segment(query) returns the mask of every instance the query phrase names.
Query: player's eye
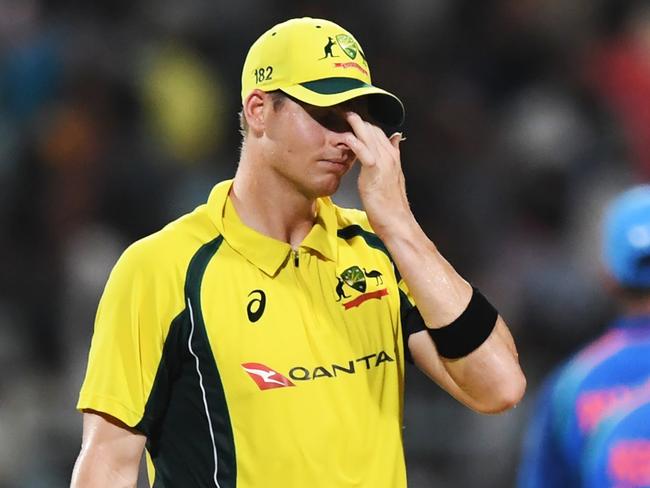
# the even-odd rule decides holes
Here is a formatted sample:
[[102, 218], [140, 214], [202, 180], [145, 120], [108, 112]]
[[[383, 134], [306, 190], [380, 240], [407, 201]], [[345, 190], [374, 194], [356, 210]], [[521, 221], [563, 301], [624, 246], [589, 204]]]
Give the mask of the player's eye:
[[309, 113], [312, 118], [322, 126], [327, 129], [336, 132], [342, 132], [351, 131], [350, 127], [341, 111], [329, 108], [318, 108], [309, 112]]

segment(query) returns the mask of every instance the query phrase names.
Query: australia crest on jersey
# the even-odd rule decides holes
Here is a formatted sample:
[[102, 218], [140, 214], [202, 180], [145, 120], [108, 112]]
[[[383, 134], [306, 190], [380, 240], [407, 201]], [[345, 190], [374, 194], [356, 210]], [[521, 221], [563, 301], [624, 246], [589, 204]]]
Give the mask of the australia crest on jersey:
[[383, 275], [380, 271], [354, 265], [347, 268], [337, 276], [337, 285], [335, 291], [337, 297], [336, 301], [341, 303], [345, 310], [348, 310], [359, 306], [370, 299], [380, 299], [388, 294], [388, 289], [383, 286]]

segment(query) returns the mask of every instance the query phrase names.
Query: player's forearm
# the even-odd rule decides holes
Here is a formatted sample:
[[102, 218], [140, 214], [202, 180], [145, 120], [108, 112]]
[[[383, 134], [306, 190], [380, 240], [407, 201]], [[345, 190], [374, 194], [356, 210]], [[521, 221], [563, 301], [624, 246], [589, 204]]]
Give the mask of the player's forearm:
[[131, 466], [118, 464], [118, 461], [108, 456], [103, 456], [100, 449], [89, 448], [91, 449], [82, 448], [74, 468], [71, 484], [71, 488], [136, 488], [138, 475], [138, 463]]
[[513, 344], [508, 331], [503, 322], [499, 319], [492, 335], [477, 349], [464, 358], [452, 361], [439, 357], [430, 335], [425, 330], [409, 336], [408, 345], [415, 364], [428, 376], [459, 401], [475, 411], [482, 413], [497, 413], [507, 410], [519, 402], [525, 389], [525, 379], [516, 361], [511, 360], [511, 351], [504, 351], [503, 347], [509, 348]]
[[[519, 366], [515, 345], [504, 321], [499, 316], [496, 326], [487, 339], [476, 349], [461, 359], [449, 360], [439, 357], [430, 341], [417, 340], [418, 350], [413, 352], [417, 364], [452, 394], [461, 401], [477, 411], [492, 413], [505, 410], [519, 401], [525, 389], [525, 378]], [[415, 220], [405, 218], [389, 232], [380, 232], [380, 236], [388, 248], [417, 305], [427, 327], [440, 328], [453, 322], [467, 307], [472, 295], [472, 288], [455, 270], [438, 251], [434, 244], [428, 239]], [[425, 354], [436, 356], [427, 362]]]
[[146, 439], [144, 435], [133, 430], [117, 419], [107, 414], [86, 409], [83, 416], [83, 434], [82, 447], [74, 468], [71, 484], [71, 488], [136, 488], [140, 462], [144, 448]]
[[394, 223], [388, 230], [374, 229], [387, 247], [410, 291], [428, 327], [437, 328], [448, 324], [458, 317], [467, 306], [472, 294], [471, 287], [439, 252], [436, 247], [424, 233], [415, 219], [410, 216], [400, 219], [399, 223]]

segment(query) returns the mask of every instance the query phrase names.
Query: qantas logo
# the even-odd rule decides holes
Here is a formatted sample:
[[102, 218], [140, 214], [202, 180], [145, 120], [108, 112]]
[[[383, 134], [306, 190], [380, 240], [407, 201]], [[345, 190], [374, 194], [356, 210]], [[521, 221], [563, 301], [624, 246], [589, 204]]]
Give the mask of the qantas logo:
[[276, 371], [260, 363], [245, 363], [241, 365], [244, 369], [255, 382], [261, 390], [286, 387], [295, 386], [291, 381]]
[[349, 360], [347, 363], [324, 365], [318, 365], [314, 367], [300, 366], [295, 366], [290, 369], [288, 373], [289, 379], [278, 372], [260, 363], [245, 363], [241, 365], [244, 369], [255, 382], [261, 390], [294, 386], [291, 380], [298, 381], [316, 380], [320, 378], [333, 378], [343, 375], [356, 374], [358, 370], [368, 370], [379, 367], [382, 363], [395, 361], [389, 354], [382, 350], [380, 352]]

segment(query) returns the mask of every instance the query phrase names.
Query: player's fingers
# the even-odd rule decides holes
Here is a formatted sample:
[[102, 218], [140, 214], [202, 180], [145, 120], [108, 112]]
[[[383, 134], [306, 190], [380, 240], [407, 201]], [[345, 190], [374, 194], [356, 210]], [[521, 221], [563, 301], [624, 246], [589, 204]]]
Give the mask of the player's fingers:
[[354, 153], [363, 166], [375, 166], [375, 157], [372, 151], [358, 138], [353, 134], [349, 133], [345, 138], [345, 142], [348, 146]]
[[[390, 155], [394, 157], [396, 147], [393, 143], [391, 139], [387, 137], [384, 131], [380, 128], [373, 125], [376, 139], [381, 146], [384, 151]], [[394, 137], [394, 133], [391, 137]]]
[[362, 154], [356, 153], [359, 158], [366, 166], [380, 164], [380, 165], [394, 163], [399, 159], [399, 153], [395, 154], [395, 150], [383, 131], [377, 126], [363, 120], [359, 115], [354, 112], [347, 112], [346, 119], [351, 127], [358, 141], [364, 145], [366, 149]]
[[[391, 166], [399, 163], [400, 159], [398, 144], [396, 147], [394, 140], [388, 138], [383, 130], [376, 126], [373, 127], [375, 146], [377, 149], [379, 156], [378, 160], [380, 160]], [[395, 133], [390, 137], [395, 139]]]
[[[370, 123], [361, 119], [357, 114], [353, 114], [358, 118], [357, 130], [359, 131], [358, 138], [368, 149], [368, 150], [372, 155], [375, 164], [379, 164], [384, 160], [387, 155], [383, 143], [382, 138], [385, 140], [386, 138], [381, 129]], [[384, 142], [388, 145], [388, 140]]]
[[395, 156], [395, 151], [382, 129], [371, 124], [372, 144], [377, 156], [377, 160], [387, 164], [394, 162]]
[[360, 117], [357, 113], [353, 112], [347, 112], [345, 116], [348, 123], [352, 129], [355, 136], [367, 145], [369, 145], [370, 140], [372, 139], [372, 135], [371, 126]]
[[389, 140], [391, 144], [395, 149], [399, 150], [399, 146], [401, 142], [403, 139], [403, 134], [400, 132], [395, 132], [390, 136]]

